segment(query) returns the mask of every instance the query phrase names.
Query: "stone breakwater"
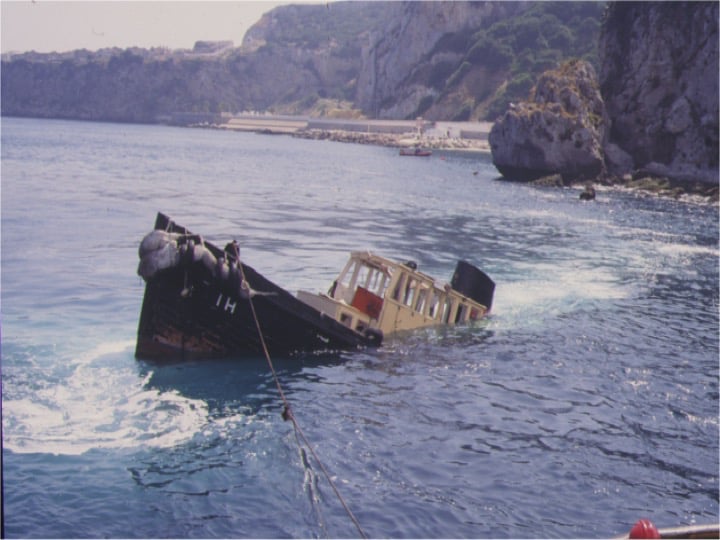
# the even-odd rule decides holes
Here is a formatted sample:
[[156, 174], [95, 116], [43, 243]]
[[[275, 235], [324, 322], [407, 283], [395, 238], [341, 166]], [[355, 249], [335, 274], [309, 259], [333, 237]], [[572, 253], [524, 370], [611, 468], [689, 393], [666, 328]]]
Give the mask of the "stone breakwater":
[[492, 126], [491, 122], [430, 122], [422, 120], [366, 120], [306, 118], [298, 116], [242, 115], [228, 118], [212, 127], [236, 131], [248, 131], [273, 135], [288, 135], [305, 139], [322, 140], [403, 148], [418, 146], [433, 149], [462, 150], [478, 152], [489, 152], [488, 135]]
[[390, 147], [407, 148], [416, 146], [428, 149], [441, 149], [464, 150], [489, 153], [490, 149], [487, 140], [454, 138], [450, 137], [416, 137], [409, 134], [402, 135], [383, 133], [370, 133], [329, 130], [308, 129], [294, 132], [291, 136], [315, 140], [329, 140], [333, 141], [360, 144], [367, 144]]

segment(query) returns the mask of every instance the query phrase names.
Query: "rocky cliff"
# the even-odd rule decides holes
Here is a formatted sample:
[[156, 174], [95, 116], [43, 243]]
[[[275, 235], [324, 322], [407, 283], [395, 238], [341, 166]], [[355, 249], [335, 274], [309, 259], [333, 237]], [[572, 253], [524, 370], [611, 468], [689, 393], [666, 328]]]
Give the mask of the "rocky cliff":
[[528, 100], [512, 106], [494, 125], [489, 139], [495, 165], [504, 176], [528, 181], [549, 174], [560, 174], [566, 183], [595, 177], [658, 176], [681, 181], [718, 182], [718, 2], [620, 2], [609, 5], [600, 39], [600, 73], [598, 77], [589, 65], [579, 62], [568, 62], [561, 70], [550, 70], [539, 79]]
[[2, 115], [135, 122], [154, 122], [162, 115], [177, 111], [218, 112], [225, 102], [240, 106], [246, 98], [247, 90], [232, 75], [232, 67], [239, 59], [229, 65], [221, 63], [215, 55], [136, 49], [120, 50], [114, 49], [95, 53], [79, 52], [56, 55], [23, 54], [2, 62]]
[[308, 114], [318, 111], [329, 113], [323, 102], [335, 103], [370, 117], [403, 119], [421, 116], [431, 120], [459, 120], [494, 119], [510, 101], [524, 98], [540, 73], [570, 55], [596, 60], [594, 39], [599, 27], [602, 4], [591, 2], [350, 2], [281, 6], [267, 13], [247, 32], [242, 46], [237, 48], [226, 42], [199, 42], [193, 50], [140, 49], [69, 52], [65, 54], [36, 54], [2, 55], [2, 114], [8, 115], [144, 122], [153, 122], [179, 112], [212, 114], [253, 110]]
[[696, 179], [718, 182], [718, 2], [618, 2], [610, 5], [604, 23], [599, 48], [601, 63], [599, 76], [602, 95], [611, 121], [609, 139], [632, 157], [632, 168], [681, 179]]
[[1, 85], [3, 115], [139, 122], [155, 122], [182, 113], [214, 113], [289, 107], [311, 108], [318, 99], [329, 98], [339, 101], [354, 99], [357, 75], [361, 68], [361, 46], [368, 27], [374, 26], [382, 15], [382, 5], [374, 2], [346, 2], [334, 4], [330, 10], [326, 5], [288, 6], [277, 8], [264, 17], [249, 31], [244, 47], [234, 48], [227, 42], [199, 42], [193, 50], [141, 49], [107, 49], [95, 52], [84, 51], [44, 54], [31, 53], [3, 55]]
[[357, 104], [375, 118], [413, 118], [419, 115], [431, 120], [492, 120], [504, 111], [510, 101], [526, 98], [530, 88], [544, 70], [572, 57], [580, 57], [592, 62], [596, 61], [595, 39], [598, 33], [603, 4], [592, 2], [405, 2], [392, 4], [384, 25], [371, 32], [367, 47], [363, 48], [363, 60], [358, 82]]
[[[423, 100], [435, 101], [445, 89], [446, 80], [460, 67], [467, 52], [468, 37], [478, 29], [518, 13], [528, 8], [521, 2], [405, 2], [390, 4], [385, 25], [371, 33], [368, 46], [363, 49], [363, 68], [359, 75], [357, 101], [360, 107], [378, 118], [408, 118], [417, 112]], [[447, 116], [435, 111], [419, 111], [430, 117]], [[444, 70], [444, 75], [437, 85], [433, 74]], [[464, 92], [470, 97], [477, 93], [473, 87]], [[447, 103], [435, 109], [448, 109]], [[463, 100], [460, 94], [452, 101]]]

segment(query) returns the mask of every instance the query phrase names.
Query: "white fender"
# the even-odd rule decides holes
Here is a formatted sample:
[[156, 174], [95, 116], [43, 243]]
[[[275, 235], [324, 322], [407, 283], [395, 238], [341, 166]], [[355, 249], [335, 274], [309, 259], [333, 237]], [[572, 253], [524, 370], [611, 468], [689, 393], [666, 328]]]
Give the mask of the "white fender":
[[175, 241], [164, 244], [162, 247], [144, 255], [141, 259], [138, 269], [138, 274], [147, 281], [153, 277], [159, 271], [179, 265], [180, 261], [180, 254]]
[[229, 266], [224, 258], [219, 258], [216, 265], [215, 270], [215, 277], [220, 279], [224, 281], [228, 280], [229, 276]]
[[146, 235], [141, 242], [139, 249], [139, 255], [141, 259], [146, 255], [161, 248], [165, 245], [170, 243], [174, 243], [177, 245], [178, 234], [177, 234], [155, 229]]
[[209, 250], [206, 249], [204, 245], [200, 244], [195, 244], [193, 248], [193, 261], [195, 262], [199, 262], [203, 259], [204, 253]]
[[217, 264], [217, 260], [213, 254], [211, 253], [209, 249], [205, 248], [202, 257], [202, 263], [209, 271], [214, 272]]

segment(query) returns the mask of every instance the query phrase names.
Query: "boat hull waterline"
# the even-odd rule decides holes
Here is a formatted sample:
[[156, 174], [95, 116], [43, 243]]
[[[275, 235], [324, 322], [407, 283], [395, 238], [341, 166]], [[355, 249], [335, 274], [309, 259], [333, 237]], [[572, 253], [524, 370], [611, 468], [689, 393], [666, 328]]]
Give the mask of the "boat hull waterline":
[[263, 354], [263, 342], [271, 355], [287, 355], [299, 352], [333, 351], [379, 346], [386, 334], [436, 324], [455, 324], [474, 320], [485, 315], [491, 307], [494, 284], [485, 274], [465, 261], [459, 262], [451, 285], [442, 286], [417, 270], [413, 263], [396, 263], [367, 252], [352, 252], [350, 260], [327, 294], [301, 291], [295, 296], [266, 278], [241, 260], [238, 245], [232, 242], [222, 249], [177, 224], [166, 215], [158, 213], [154, 228], [140, 243], [138, 273], [146, 282], [138, 329], [136, 358], [153, 360], [179, 360]]

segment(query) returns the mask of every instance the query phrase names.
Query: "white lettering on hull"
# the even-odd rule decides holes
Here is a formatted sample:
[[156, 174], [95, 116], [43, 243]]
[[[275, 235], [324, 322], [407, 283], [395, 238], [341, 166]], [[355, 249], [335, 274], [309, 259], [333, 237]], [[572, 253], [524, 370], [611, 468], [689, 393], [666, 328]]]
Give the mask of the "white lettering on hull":
[[[221, 293], [219, 293], [216, 301], [215, 306], [222, 309], [230, 314], [234, 314], [235, 310], [237, 306], [237, 300], [233, 300], [230, 296], [226, 297]], [[223, 298], [225, 298], [224, 306], [223, 304]]]

